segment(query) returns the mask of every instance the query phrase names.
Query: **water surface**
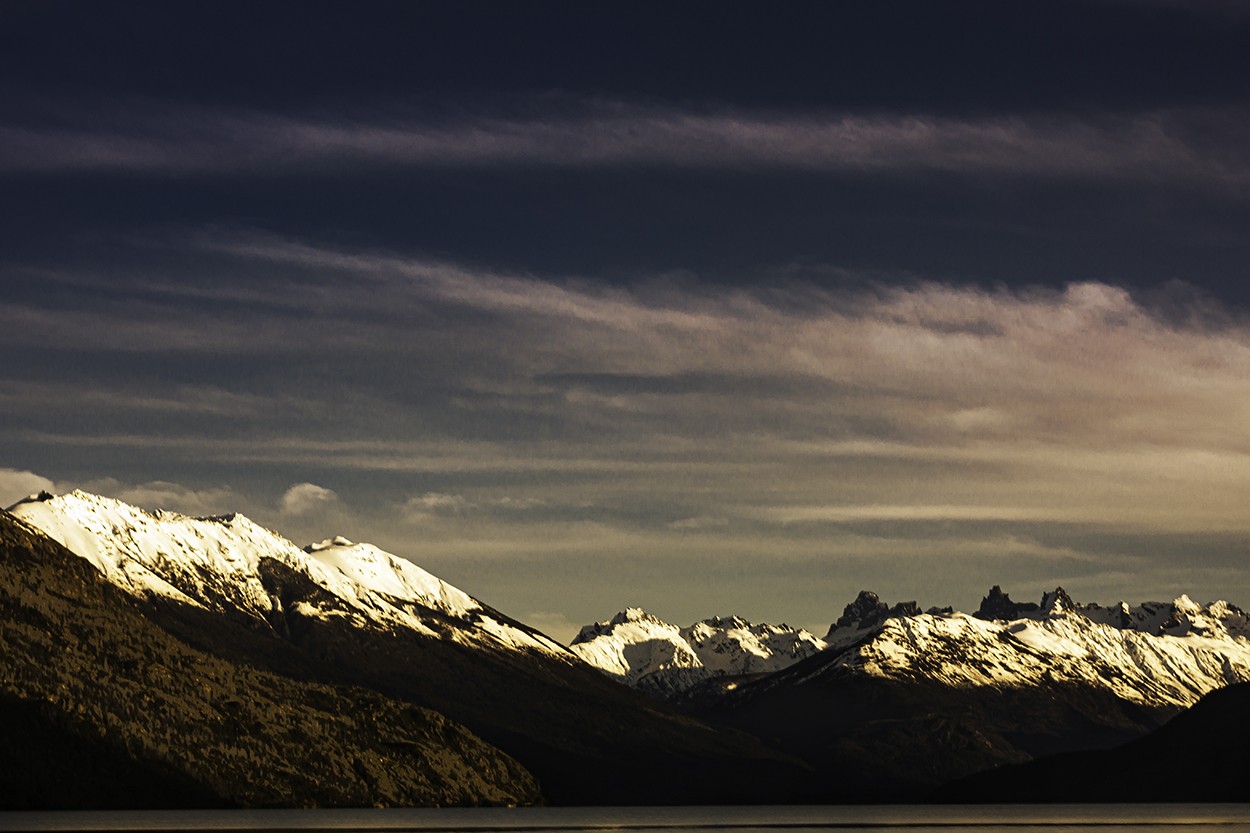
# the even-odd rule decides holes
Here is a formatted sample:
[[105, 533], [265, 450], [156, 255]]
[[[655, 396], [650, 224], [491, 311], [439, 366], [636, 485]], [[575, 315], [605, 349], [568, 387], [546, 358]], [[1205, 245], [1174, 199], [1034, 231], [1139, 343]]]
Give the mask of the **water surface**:
[[503, 808], [314, 810], [165, 811], [0, 813], [0, 831], [86, 832], [135, 831], [255, 831], [265, 833], [280, 831], [355, 831], [445, 833], [575, 833], [579, 831], [659, 831], [663, 833], [764, 833], [794, 830], [943, 832], [948, 833], [1018, 833], [1034, 830], [1050, 833], [1109, 833], [1140, 829], [1153, 833], [1200, 833], [1206, 829], [1223, 833], [1250, 833], [1250, 804], [1134, 805], [841, 806], [558, 808]]

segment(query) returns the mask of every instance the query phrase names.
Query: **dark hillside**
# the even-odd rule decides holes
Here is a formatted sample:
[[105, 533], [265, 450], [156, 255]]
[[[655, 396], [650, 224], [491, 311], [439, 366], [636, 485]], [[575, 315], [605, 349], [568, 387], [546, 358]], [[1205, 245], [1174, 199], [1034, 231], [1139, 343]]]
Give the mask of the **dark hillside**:
[[[537, 652], [479, 649], [451, 640], [357, 626], [345, 617], [322, 618], [301, 615], [298, 600], [317, 598], [323, 591], [276, 565], [261, 563], [269, 591], [283, 599], [281, 621], [264, 623], [225, 616], [161, 599], [143, 607], [153, 620], [193, 646], [234, 661], [275, 669], [301, 679], [359, 685], [439, 711], [510, 754], [539, 778], [546, 801], [557, 804], [700, 804], [818, 800], [822, 791], [811, 769], [735, 729], [712, 727], [622, 685], [582, 663], [567, 663]], [[501, 621], [512, 621], [493, 611]]]
[[6, 741], [0, 759], [0, 807], [36, 808], [192, 806], [337, 806], [528, 803], [539, 800], [537, 783], [517, 762], [437, 713], [369, 691], [302, 682], [224, 660], [187, 647], [144, 616], [129, 597], [105, 582], [88, 563], [5, 513], [0, 513], [0, 722]]
[[824, 651], [771, 676], [742, 681], [731, 689], [711, 684], [689, 692], [683, 706], [706, 720], [747, 731], [830, 772], [825, 801], [872, 802], [920, 801], [938, 785], [980, 771], [1070, 749], [1108, 746], [1142, 736], [1171, 716], [1171, 712], [1137, 706], [1104, 691], [1058, 683], [1029, 687], [954, 687], [919, 678], [905, 681], [871, 677], [829, 667], [837, 655]]
[[1250, 778], [1247, 774], [1246, 757], [1250, 742], [1250, 683], [1230, 686], [1210, 693], [1189, 709], [1147, 736], [1112, 749], [1069, 753], [1043, 758], [1018, 766], [1009, 766], [976, 775], [938, 791], [934, 800], [957, 803], [1204, 802], [1250, 802]]

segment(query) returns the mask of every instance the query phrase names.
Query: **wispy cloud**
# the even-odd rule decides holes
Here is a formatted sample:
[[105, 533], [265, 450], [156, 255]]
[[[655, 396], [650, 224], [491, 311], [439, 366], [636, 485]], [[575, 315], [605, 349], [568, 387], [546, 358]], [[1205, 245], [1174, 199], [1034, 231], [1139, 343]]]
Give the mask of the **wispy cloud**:
[[837, 172], [917, 171], [1187, 181], [1234, 186], [1250, 177], [1250, 162], [1245, 151], [1250, 115], [1241, 112], [1189, 110], [1150, 111], [1095, 118], [1064, 114], [1027, 114], [979, 118], [938, 117], [923, 114], [787, 113], [677, 109], [606, 101], [554, 102], [535, 99], [528, 115], [399, 116], [370, 120], [307, 115], [119, 103], [71, 126], [53, 117], [38, 124], [0, 124], [0, 172], [25, 173], [85, 170], [170, 174], [231, 171], [253, 175], [280, 175], [355, 166], [541, 166], [572, 167], [656, 165], [698, 169], [783, 169]]
[[[526, 564], [552, 561], [626, 574], [640, 558], [740, 571], [761, 553], [794, 566], [822, 558], [865, 577], [892, 564], [958, 559], [984, 565], [990, 581], [1037, 572], [1042, 560], [1080, 575], [1178, 559], [1193, 540], [1222, 553], [1250, 532], [1244, 508], [1250, 498], [1250, 323], [1239, 313], [1180, 288], [1155, 297], [1092, 281], [1055, 288], [986, 288], [921, 281], [834, 291], [793, 280], [755, 289], [686, 284], [612, 284], [591, 278], [521, 274], [387, 252], [343, 250], [269, 236], [220, 236], [193, 240], [200, 286], [245, 297], [246, 327], [223, 327], [233, 304], [184, 304], [176, 280], [116, 281], [104, 331], [64, 329], [57, 349], [98, 359], [110, 337], [126, 345], [127, 390], [111, 394], [107, 380], [13, 381], [0, 386], [0, 404], [23, 448], [93, 460], [150, 455], [172, 468], [263, 472], [270, 485], [244, 505], [301, 541], [339, 532], [388, 546], [453, 579], [470, 563], [505, 582]], [[193, 374], [213, 367], [213, 383], [179, 388], [166, 375], [171, 366]], [[42, 335], [17, 317], [4, 337], [28, 344]], [[142, 326], [155, 317], [178, 324], [169, 341]], [[75, 410], [59, 384], [80, 385], [89, 409]], [[253, 353], [252, 330], [283, 348]], [[52, 301], [36, 298], [51, 320], [59, 315]], [[146, 391], [127, 409], [129, 390]]]

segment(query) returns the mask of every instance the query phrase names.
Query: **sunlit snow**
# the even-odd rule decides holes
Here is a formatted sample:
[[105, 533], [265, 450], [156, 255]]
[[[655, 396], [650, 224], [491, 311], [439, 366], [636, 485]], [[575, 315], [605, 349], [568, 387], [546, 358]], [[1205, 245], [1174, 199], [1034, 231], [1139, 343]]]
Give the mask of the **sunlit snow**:
[[510, 650], [538, 650], [575, 662], [566, 649], [544, 636], [497, 620], [480, 602], [408, 561], [367, 544], [355, 544], [343, 538], [330, 539], [302, 550], [291, 542], [238, 514], [208, 518], [192, 518], [171, 512], [150, 513], [116, 500], [77, 491], [62, 496], [24, 501], [9, 509], [16, 517], [41, 530], [93, 564], [110, 581], [138, 598], [154, 593], [213, 610], [238, 609], [264, 622], [282, 605], [278, 598], [270, 595], [262, 578], [261, 563], [267, 559], [305, 577], [336, 600], [328, 605], [300, 601], [292, 607], [298, 614], [324, 621], [347, 618], [361, 626], [404, 630], [429, 637], [449, 638], [466, 644]]

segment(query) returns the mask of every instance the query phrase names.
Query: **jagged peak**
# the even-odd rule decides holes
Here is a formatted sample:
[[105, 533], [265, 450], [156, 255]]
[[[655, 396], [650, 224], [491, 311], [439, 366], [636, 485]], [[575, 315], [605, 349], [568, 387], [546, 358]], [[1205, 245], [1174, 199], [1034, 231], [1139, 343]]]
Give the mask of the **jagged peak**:
[[1172, 601], [1172, 606], [1174, 610], [1180, 613], [1191, 614], [1201, 613], [1202, 607], [1191, 599], [1187, 594], [1183, 594]]
[[867, 590], [860, 590], [854, 601], [845, 606], [842, 616], [837, 620], [836, 627], [846, 627], [878, 616], [888, 609], [888, 605], [882, 601], [875, 592]]
[[704, 624], [710, 627], [720, 629], [751, 629], [753, 626], [749, 620], [735, 615], [725, 616], [716, 615], [704, 619], [695, 624]]
[[891, 618], [916, 616], [922, 612], [916, 601], [899, 602], [892, 606], [885, 602], [874, 592], [867, 590], [861, 590], [854, 601], [846, 606], [843, 614], [829, 629], [827, 640], [835, 631], [853, 627], [859, 630], [871, 628]]
[[1210, 603], [1206, 608], [1211, 614], [1219, 617], [1223, 617], [1231, 615], [1238, 616], [1245, 616], [1246, 612], [1241, 608], [1225, 600], [1218, 600]]
[[1053, 615], [1077, 612], [1078, 607], [1069, 594], [1061, 586], [1052, 591], [1048, 591], [1043, 594], [1039, 608], [1044, 615]]
[[611, 625], [618, 625], [635, 622], [649, 622], [667, 625], [667, 623], [643, 609], [636, 607], [629, 607], [614, 615], [607, 623]]
[[978, 609], [973, 615], [977, 618], [985, 620], [1012, 620], [1019, 618], [1020, 614], [1038, 610], [1038, 605], [1030, 602], [1019, 603], [1012, 601], [1008, 593], [1004, 592], [1000, 585], [995, 584], [990, 589], [987, 594], [982, 600]]

